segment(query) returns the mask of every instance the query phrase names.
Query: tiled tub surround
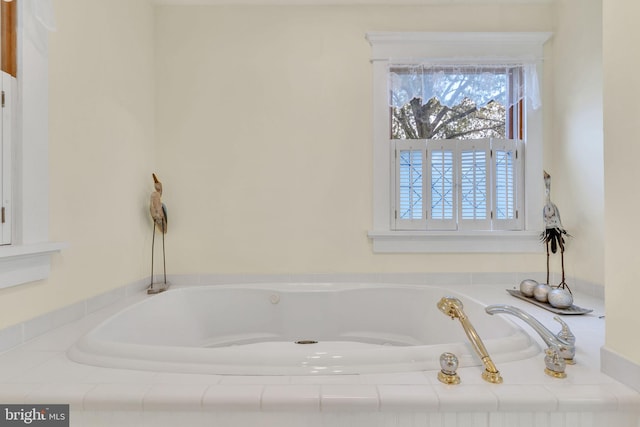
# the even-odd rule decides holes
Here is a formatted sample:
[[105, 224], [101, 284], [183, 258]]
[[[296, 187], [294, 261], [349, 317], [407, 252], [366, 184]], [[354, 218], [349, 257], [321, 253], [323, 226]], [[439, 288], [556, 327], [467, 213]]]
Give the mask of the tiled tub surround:
[[[105, 297], [111, 304], [84, 317], [48, 332], [0, 355], [0, 403], [67, 403], [71, 405], [71, 426], [78, 426], [369, 426], [436, 426], [440, 427], [471, 426], [640, 427], [640, 394], [601, 373], [599, 355], [604, 339], [603, 303], [601, 299], [579, 292], [574, 292], [576, 305], [595, 309], [592, 314], [564, 317], [577, 337], [576, 365], [567, 366], [567, 379], [555, 379], [545, 375], [542, 353], [524, 360], [497, 364], [505, 382], [499, 385], [486, 383], [481, 378], [480, 366], [461, 367], [458, 371], [463, 383], [448, 387], [437, 380], [437, 371], [404, 372], [377, 374], [314, 376], [297, 375], [255, 376], [191, 374], [106, 368], [74, 363], [67, 356], [67, 351], [79, 338], [105, 319], [132, 304], [150, 297], [138, 290], [119, 302], [113, 295]], [[447, 287], [486, 304], [511, 304], [529, 312], [553, 331], [558, 327], [551, 313], [507, 295], [504, 285], [451, 285]], [[509, 319], [529, 332], [543, 348], [545, 343], [528, 326], [516, 319]], [[435, 307], [435, 300], [432, 307], [424, 307], [436, 316], [443, 316]], [[451, 321], [450, 328], [460, 328], [458, 322]]]

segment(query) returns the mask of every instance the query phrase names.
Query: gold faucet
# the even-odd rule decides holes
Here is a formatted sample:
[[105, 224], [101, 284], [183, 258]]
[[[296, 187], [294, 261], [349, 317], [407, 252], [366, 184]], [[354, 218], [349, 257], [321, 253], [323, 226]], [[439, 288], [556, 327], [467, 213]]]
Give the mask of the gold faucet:
[[483, 379], [491, 383], [502, 383], [503, 380], [500, 374], [488, 353], [481, 339], [465, 314], [463, 310], [463, 305], [461, 301], [456, 298], [450, 297], [443, 297], [437, 304], [438, 308], [445, 314], [449, 316], [453, 319], [458, 318], [460, 321], [465, 332], [476, 352], [479, 356], [486, 370], [482, 374]]

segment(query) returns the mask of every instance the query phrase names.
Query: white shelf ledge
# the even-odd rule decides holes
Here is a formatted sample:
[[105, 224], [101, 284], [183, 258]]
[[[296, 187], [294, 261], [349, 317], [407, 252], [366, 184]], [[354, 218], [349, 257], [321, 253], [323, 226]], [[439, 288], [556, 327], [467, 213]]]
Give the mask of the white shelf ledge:
[[470, 232], [404, 231], [369, 231], [368, 236], [373, 242], [373, 250], [377, 253], [536, 253], [544, 251], [544, 245], [539, 241], [540, 233], [528, 231], [524, 232], [512, 232], [508, 231], [500, 232]]
[[5, 288], [35, 281], [44, 279], [49, 276], [51, 255], [67, 247], [68, 243], [56, 242], [44, 242], [32, 244], [0, 246], [0, 288]]

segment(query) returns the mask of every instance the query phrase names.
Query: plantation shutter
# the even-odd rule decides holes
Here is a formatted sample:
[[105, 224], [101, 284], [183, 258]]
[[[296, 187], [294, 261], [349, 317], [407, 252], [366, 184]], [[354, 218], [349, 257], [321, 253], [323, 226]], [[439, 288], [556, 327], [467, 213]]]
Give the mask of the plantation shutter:
[[523, 210], [518, 194], [523, 194], [523, 174], [522, 161], [524, 144], [520, 141], [514, 140], [503, 140], [497, 139], [492, 141], [492, 152], [493, 188], [493, 229], [500, 230], [520, 230], [523, 226], [523, 218], [521, 214]]
[[459, 228], [463, 230], [489, 230], [491, 225], [490, 175], [490, 140], [485, 139], [458, 141], [459, 153], [458, 196]]
[[426, 217], [425, 212], [425, 192], [426, 186], [425, 173], [426, 157], [424, 140], [396, 140], [394, 153], [395, 173], [395, 207], [392, 218], [395, 223], [395, 230], [424, 230]]
[[428, 169], [429, 194], [427, 229], [432, 230], [456, 230], [457, 226], [457, 198], [455, 193], [456, 185], [457, 154], [456, 141], [448, 140], [429, 140], [427, 143], [427, 150], [429, 162]]
[[522, 166], [523, 146], [522, 141], [499, 139], [476, 139], [472, 140], [393, 140], [395, 181], [392, 189], [394, 204], [392, 213], [395, 230], [455, 230], [478, 231], [501, 230], [521, 230], [523, 225], [521, 200], [517, 196], [523, 187], [523, 170]]

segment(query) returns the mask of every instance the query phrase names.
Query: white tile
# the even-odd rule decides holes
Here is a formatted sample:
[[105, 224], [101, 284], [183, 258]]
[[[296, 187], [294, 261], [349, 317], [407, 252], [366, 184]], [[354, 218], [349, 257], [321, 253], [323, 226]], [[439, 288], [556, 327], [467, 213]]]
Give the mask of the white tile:
[[0, 330], [0, 352], [3, 352], [17, 346], [23, 342], [22, 324], [17, 324]]
[[8, 381], [17, 378], [49, 360], [60, 356], [60, 352], [31, 351], [22, 346], [0, 355], [0, 381]]
[[143, 407], [143, 400], [150, 387], [149, 385], [139, 384], [99, 384], [95, 387], [86, 393], [84, 403], [84, 409], [91, 411], [142, 411]]
[[197, 385], [157, 384], [152, 386], [144, 396], [143, 405], [144, 411], [200, 411], [202, 407], [202, 399], [208, 387], [207, 385]]
[[98, 368], [88, 365], [79, 364], [72, 361], [67, 358], [66, 354], [60, 353], [41, 364], [24, 372], [19, 377], [12, 379], [28, 383], [28, 382], [35, 383], [44, 382], [55, 383], [86, 382], [90, 374]]
[[219, 384], [228, 384], [232, 385], [234, 384], [238, 385], [245, 384], [290, 384], [290, 376], [250, 376], [228, 375], [224, 376], [220, 376]]
[[388, 373], [378, 374], [368, 374], [360, 376], [360, 383], [365, 384], [419, 384], [426, 385], [431, 383], [423, 371], [418, 371], [416, 372]]
[[413, 385], [408, 384], [404, 385], [377, 385], [379, 395], [380, 405], [380, 411], [410, 412], [431, 411], [438, 411], [439, 403], [438, 397], [432, 386], [426, 385]]
[[153, 379], [153, 383], [166, 384], [200, 384], [211, 385], [218, 384], [223, 376], [217, 375], [198, 374], [180, 373], [157, 372]]
[[38, 390], [43, 384], [12, 383], [11, 383], [0, 384], [0, 402], [7, 404], [17, 404], [24, 403], [28, 395]]
[[261, 399], [264, 386], [260, 385], [211, 385], [206, 389], [202, 402], [204, 410], [210, 410], [249, 411], [260, 411]]
[[593, 411], [616, 410], [618, 407], [618, 402], [616, 398], [610, 391], [605, 389], [599, 385], [583, 385], [562, 384], [558, 385], [545, 385], [544, 387], [558, 399], [558, 410], [563, 412], [591, 410]]
[[577, 353], [577, 358], [576, 356], [577, 364], [575, 365], [568, 365], [565, 371], [567, 378], [559, 381], [554, 381], [549, 384], [553, 386], [563, 384], [586, 385], [613, 383], [612, 379], [602, 374], [594, 367], [599, 365], [596, 363], [588, 363], [586, 358]]
[[25, 403], [31, 403], [35, 404], [39, 403], [56, 404], [69, 404], [75, 410], [82, 410], [85, 396], [91, 390], [97, 386], [94, 384], [79, 384], [75, 383], [55, 384], [48, 383], [28, 393], [25, 399]]
[[[157, 373], [153, 371], [149, 371], [126, 369], [122, 369], [98, 367], [93, 367], [93, 368], [84, 379], [84, 381], [92, 383], [111, 384], [149, 384], [154, 382], [157, 375]], [[79, 366], [84, 366], [81, 364], [76, 364]]]
[[320, 411], [320, 386], [316, 385], [306, 385], [302, 384], [294, 385], [269, 385], [265, 386], [262, 396], [262, 400], [261, 407], [263, 411]]
[[600, 387], [614, 395], [618, 403], [618, 410], [623, 411], [640, 411], [640, 393], [620, 383], [613, 383], [609, 384], [604, 384]]
[[74, 344], [78, 339], [81, 336], [89, 331], [93, 327], [93, 323], [85, 322], [84, 319], [77, 321], [65, 324], [37, 337], [32, 339], [24, 345], [30, 348], [41, 351], [51, 351], [66, 352], [70, 346]]
[[[499, 363], [498, 366], [502, 376], [504, 385], [530, 385], [555, 384], [562, 381], [566, 382], [566, 380], [557, 379], [551, 377], [544, 372], [545, 367], [543, 358], [544, 358], [541, 347], [540, 354], [525, 360], [515, 362], [503, 363]], [[466, 384], [468, 379], [466, 375], [463, 379]]]
[[442, 384], [442, 387], [434, 387], [440, 403], [439, 410], [443, 412], [473, 411], [478, 412], [492, 412], [498, 410], [498, 401], [496, 395], [491, 391], [495, 388], [500, 387], [500, 385], [464, 385], [464, 384], [449, 386]]
[[24, 322], [24, 337], [25, 341], [29, 340], [68, 323], [81, 319], [85, 314], [85, 305], [83, 301], [42, 315], [28, 321]]
[[357, 384], [361, 384], [362, 379], [360, 375], [324, 375], [320, 376], [294, 376], [290, 377], [291, 384]]
[[498, 401], [498, 410], [502, 412], [515, 412], [519, 411], [528, 412], [544, 412], [555, 411], [558, 406], [558, 401], [556, 397], [548, 392], [543, 386], [535, 385], [525, 385], [503, 384], [498, 387], [493, 388], [492, 391], [497, 397]]
[[321, 385], [321, 411], [374, 411], [378, 410], [379, 404], [379, 399], [376, 386], [371, 385], [342, 385], [334, 384], [330, 385]]

